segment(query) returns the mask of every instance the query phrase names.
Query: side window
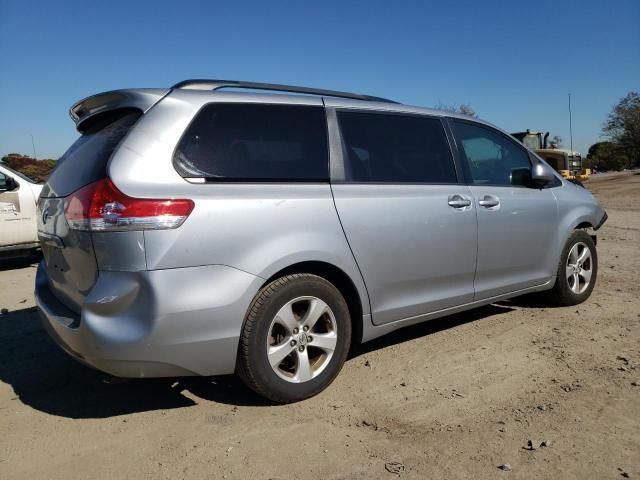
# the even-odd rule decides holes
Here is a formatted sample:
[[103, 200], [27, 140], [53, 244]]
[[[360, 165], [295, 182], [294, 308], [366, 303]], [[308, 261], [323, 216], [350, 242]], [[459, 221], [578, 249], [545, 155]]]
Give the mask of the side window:
[[7, 176], [0, 172], [0, 191], [2, 191], [6, 190], [7, 186]]
[[441, 121], [436, 118], [390, 114], [343, 112], [337, 113], [344, 144], [345, 173], [346, 181], [357, 182], [431, 183], [458, 183], [452, 156]]
[[473, 183], [477, 185], [522, 186], [528, 185], [531, 166], [527, 151], [523, 148], [499, 133], [487, 128], [463, 122], [455, 121], [455, 126], [467, 159]]
[[324, 108], [311, 106], [251, 104], [215, 104], [206, 105], [197, 115], [181, 139], [174, 155], [174, 166], [183, 177], [202, 177], [216, 181], [328, 181], [329, 177], [326, 118]]

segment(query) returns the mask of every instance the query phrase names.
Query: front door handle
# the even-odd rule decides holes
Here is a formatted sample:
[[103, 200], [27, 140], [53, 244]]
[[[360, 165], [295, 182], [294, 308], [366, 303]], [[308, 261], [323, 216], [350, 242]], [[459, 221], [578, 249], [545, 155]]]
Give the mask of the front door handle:
[[482, 207], [490, 209], [495, 209], [495, 207], [499, 207], [500, 203], [500, 201], [498, 197], [491, 195], [488, 194], [483, 196], [479, 199], [478, 204]]
[[471, 200], [459, 194], [455, 194], [448, 197], [448, 205], [456, 209], [468, 209], [471, 205]]

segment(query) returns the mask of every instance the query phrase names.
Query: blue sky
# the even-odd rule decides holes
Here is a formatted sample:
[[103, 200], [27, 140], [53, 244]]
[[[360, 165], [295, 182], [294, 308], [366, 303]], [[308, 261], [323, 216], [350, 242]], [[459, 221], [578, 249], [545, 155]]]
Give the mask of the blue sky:
[[482, 117], [507, 130], [547, 129], [569, 141], [567, 93], [572, 92], [574, 147], [586, 153], [589, 145], [599, 140], [601, 125], [613, 105], [630, 90], [640, 90], [640, 3], [636, 0], [527, 2], [473, 1], [392, 2], [388, 1], [293, 2], [139, 1], [112, 0], [107, 2], [0, 0], [0, 156], [9, 152], [32, 153], [31, 134], [39, 158], [60, 156], [77, 136], [66, 111], [73, 102], [88, 95], [116, 88], [169, 86], [184, 78], [224, 78], [295, 84], [361, 92], [423, 106], [470, 103]]

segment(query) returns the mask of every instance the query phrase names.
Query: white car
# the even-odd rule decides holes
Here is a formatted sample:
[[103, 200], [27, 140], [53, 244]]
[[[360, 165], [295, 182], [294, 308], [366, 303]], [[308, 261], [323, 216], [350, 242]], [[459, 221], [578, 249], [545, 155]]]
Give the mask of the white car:
[[9, 168], [5, 165], [0, 165], [0, 252], [20, 250], [26, 250], [38, 247], [36, 205], [43, 186], [34, 182], [24, 175]]

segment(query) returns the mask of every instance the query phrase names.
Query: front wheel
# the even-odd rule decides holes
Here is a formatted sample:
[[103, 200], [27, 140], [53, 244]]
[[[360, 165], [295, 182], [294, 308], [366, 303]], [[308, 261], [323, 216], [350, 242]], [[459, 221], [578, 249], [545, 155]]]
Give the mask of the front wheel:
[[550, 293], [555, 303], [561, 306], [570, 306], [584, 302], [590, 295], [595, 285], [598, 268], [598, 263], [596, 247], [592, 238], [586, 232], [578, 230], [572, 233], [564, 247], [560, 260], [558, 268], [556, 284]]
[[351, 338], [351, 324], [349, 312], [346, 302], [336, 287], [321, 277], [309, 274], [293, 274], [278, 279], [265, 286], [254, 299], [246, 318], [241, 335], [237, 363], [237, 371], [244, 382], [257, 393], [275, 402], [288, 403], [308, 398], [324, 390], [338, 374], [347, 356]]

